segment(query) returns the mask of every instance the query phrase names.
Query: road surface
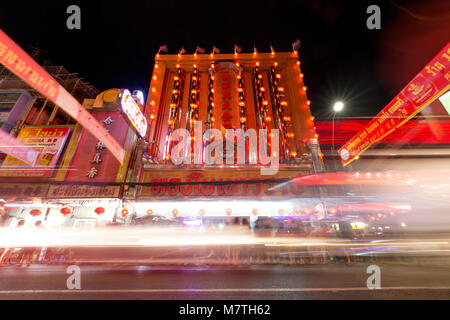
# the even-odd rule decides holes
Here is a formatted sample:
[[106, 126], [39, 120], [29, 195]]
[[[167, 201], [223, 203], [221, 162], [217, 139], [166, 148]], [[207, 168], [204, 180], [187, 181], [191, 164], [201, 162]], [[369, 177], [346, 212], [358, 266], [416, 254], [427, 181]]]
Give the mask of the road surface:
[[381, 272], [381, 290], [368, 290], [366, 283], [369, 276], [366, 271], [369, 264], [338, 264], [293, 266], [266, 265], [239, 267], [227, 266], [178, 267], [159, 266], [81, 266], [81, 290], [67, 290], [66, 281], [70, 274], [66, 273], [67, 266], [56, 266], [34, 265], [27, 267], [6, 266], [0, 269], [0, 299], [171, 299], [197, 299], [201, 300], [216, 299], [258, 300], [273, 299], [450, 299], [450, 273], [448, 267], [424, 267], [389, 264], [380, 264]]

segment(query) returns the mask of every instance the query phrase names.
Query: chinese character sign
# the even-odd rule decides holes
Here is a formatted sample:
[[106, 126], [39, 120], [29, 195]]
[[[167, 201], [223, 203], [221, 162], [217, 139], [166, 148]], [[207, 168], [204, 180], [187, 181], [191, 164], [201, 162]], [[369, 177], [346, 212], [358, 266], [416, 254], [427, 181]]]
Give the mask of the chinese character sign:
[[[71, 167], [66, 177], [66, 181], [71, 181], [110, 182], [115, 182], [120, 165], [115, 159], [105, 144], [83, 128], [76, 151], [71, 163]], [[119, 112], [96, 111], [91, 114], [103, 127], [121, 146], [125, 146], [125, 141], [129, 130], [129, 126], [127, 122]]]
[[226, 69], [218, 70], [214, 87], [215, 92], [214, 97], [214, 104], [219, 107], [215, 109], [216, 128], [220, 128], [222, 127], [225, 129], [240, 128], [237, 86], [236, 74], [232, 70]]

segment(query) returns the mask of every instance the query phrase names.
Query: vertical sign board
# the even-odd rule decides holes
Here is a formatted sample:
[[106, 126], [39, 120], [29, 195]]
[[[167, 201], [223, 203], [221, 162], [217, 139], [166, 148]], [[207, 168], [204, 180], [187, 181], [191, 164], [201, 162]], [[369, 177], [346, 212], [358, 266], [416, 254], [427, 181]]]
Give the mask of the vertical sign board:
[[1, 167], [0, 176], [29, 177], [49, 177], [51, 176], [56, 165], [62, 150], [70, 132], [70, 127], [39, 127], [25, 126], [20, 131], [17, 138], [21, 142], [37, 151], [38, 155], [36, 160], [34, 166], [30, 166], [13, 156], [9, 155], [8, 154]]
[[122, 94], [121, 104], [122, 110], [125, 114], [137, 132], [141, 137], [145, 137], [147, 130], [147, 121], [145, 117], [142, 113], [137, 103], [136, 103], [129, 90], [125, 89]]
[[[71, 162], [69, 170], [65, 181], [88, 182], [115, 182], [116, 177], [119, 169], [119, 163], [114, 158], [111, 152], [94, 136], [84, 129], [81, 133], [77, 149]], [[129, 125], [122, 115], [118, 112], [95, 111], [92, 114], [95, 119], [104, 125], [104, 128], [109, 131], [112, 136], [122, 145], [124, 145], [127, 135], [129, 129]]]
[[444, 93], [450, 89], [450, 43], [448, 43], [438, 54], [435, 58], [430, 61], [413, 80], [409, 82], [405, 88], [363, 128], [354, 136], [348, 141], [338, 151], [344, 166], [348, 165], [351, 162], [360, 154], [367, 149], [374, 143], [382, 139], [402, 125], [413, 117], [424, 108]]
[[58, 83], [24, 51], [0, 29], [0, 62], [7, 68], [28, 84], [60, 107], [73, 118], [102, 142], [120, 163], [123, 163], [125, 151], [112, 137], [90, 114], [86, 109], [81, 106], [77, 100]]
[[218, 129], [223, 128], [225, 129], [240, 128], [240, 120], [238, 104], [237, 83], [236, 75], [233, 70], [234, 64], [224, 63], [218, 63], [216, 67], [214, 86], [214, 101], [216, 108], [214, 108], [215, 126]]

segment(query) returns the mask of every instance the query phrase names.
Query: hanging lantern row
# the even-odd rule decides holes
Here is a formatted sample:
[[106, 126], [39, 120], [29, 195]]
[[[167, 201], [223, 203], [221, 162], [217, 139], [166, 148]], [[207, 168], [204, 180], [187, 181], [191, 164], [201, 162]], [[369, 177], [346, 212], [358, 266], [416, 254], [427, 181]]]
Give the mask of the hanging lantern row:
[[240, 64], [238, 62], [234, 65], [236, 65], [237, 78], [238, 88], [238, 102], [240, 115], [240, 119], [241, 129], [246, 130], [247, 130], [246, 116], [245, 101], [244, 84], [243, 79], [242, 68], [240, 68]]
[[184, 75], [182, 70], [179, 64], [177, 64], [177, 69], [176, 73], [174, 77], [173, 86], [170, 105], [168, 125], [169, 125], [168, 130], [167, 138], [165, 148], [164, 157], [169, 160], [173, 145], [171, 139], [173, 131], [178, 127], [180, 121], [181, 113], [181, 108], [184, 84]]
[[194, 68], [191, 76], [190, 87], [190, 93], [188, 106], [187, 117], [187, 127], [188, 127], [191, 139], [191, 146], [188, 150], [194, 150], [195, 146], [194, 145], [194, 139], [195, 137], [194, 132], [194, 128], [195, 122], [197, 122], [199, 118], [199, 108], [200, 86], [200, 74], [196, 64], [193, 65]]
[[[313, 210], [309, 208], [304, 208], [302, 209], [303, 215], [309, 216], [313, 214]], [[281, 216], [287, 215], [289, 213], [284, 209], [279, 209], [278, 211], [278, 215]], [[337, 212], [336, 208], [332, 208], [327, 211], [332, 215], [334, 216], [338, 213]], [[227, 216], [231, 216], [233, 212], [231, 208], [227, 208], [226, 207], [225, 212]], [[173, 209], [171, 213], [172, 213], [173, 217], [177, 217], [179, 214], [179, 210], [177, 209]], [[256, 216], [259, 214], [259, 210], [255, 208], [251, 211], [252, 216]], [[207, 213], [204, 209], [199, 209], [198, 214], [202, 217]], [[104, 208], [100, 207], [95, 210], [97, 214], [100, 214], [104, 212]], [[146, 212], [148, 216], [154, 215], [154, 211], [152, 209], [148, 209]], [[121, 212], [124, 217], [128, 215], [128, 213], [129, 213], [127, 209], [123, 209]], [[299, 214], [293, 214], [296, 216]], [[317, 209], [316, 212], [317, 214]]]
[[207, 116], [207, 129], [210, 129], [214, 127], [215, 118], [214, 117], [214, 84], [215, 76], [214, 78], [215, 69], [214, 71], [215, 66], [214, 63], [210, 65], [209, 71], [208, 92]]
[[[268, 130], [268, 123], [272, 121], [272, 119], [268, 113], [268, 102], [265, 98], [265, 89], [263, 85], [263, 75], [259, 68], [259, 62], [256, 62], [256, 66], [254, 69], [254, 86], [256, 90], [256, 100], [257, 118], [259, 123], [259, 127], [264, 130]], [[272, 154], [271, 145], [271, 141], [267, 142], [268, 147], [268, 154]]]
[[[304, 84], [304, 75], [301, 71], [300, 66], [300, 60], [297, 61], [298, 71], [298, 80]], [[303, 85], [302, 89], [305, 93], [306, 96], [306, 94], [307, 88], [308, 87]], [[309, 100], [307, 100], [306, 103], [309, 107], [311, 105], [311, 101]], [[294, 52], [296, 52], [295, 50]]]
[[256, 62], [256, 66], [254, 69], [254, 83], [255, 85], [257, 98], [256, 101], [260, 126], [263, 129], [267, 129], [267, 122], [271, 120], [268, 116], [268, 103], [265, 99], [265, 89], [263, 85], [263, 75], [260, 71], [259, 66], [259, 62]]
[[284, 88], [280, 86], [281, 74], [276, 72], [277, 62], [275, 62], [273, 66], [271, 66], [269, 74], [271, 91], [271, 95], [273, 103], [274, 122], [281, 134], [282, 151], [285, 159], [288, 160], [292, 157], [294, 157], [298, 154], [295, 151], [291, 152], [290, 151], [291, 144], [289, 143], [289, 139], [293, 139], [295, 135], [291, 132], [288, 132], [288, 127], [292, 127], [290, 123], [291, 117], [287, 113], [285, 109], [287, 105], [287, 101], [281, 101], [281, 98], [285, 96], [284, 92]]

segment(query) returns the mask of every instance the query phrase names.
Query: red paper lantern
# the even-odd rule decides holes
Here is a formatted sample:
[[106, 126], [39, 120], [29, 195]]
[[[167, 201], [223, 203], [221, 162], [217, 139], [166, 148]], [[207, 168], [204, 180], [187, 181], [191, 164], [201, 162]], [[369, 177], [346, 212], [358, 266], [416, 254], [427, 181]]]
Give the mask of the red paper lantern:
[[97, 213], [99, 215], [105, 212], [105, 209], [102, 207], [98, 207], [95, 209], [95, 213]]
[[229, 208], [226, 209], [226, 213], [229, 217], [230, 216], [232, 212], [233, 211]]
[[150, 208], [148, 211], [147, 209], [147, 215], [149, 215], [149, 216], [153, 214], [153, 212]]
[[30, 211], [30, 214], [35, 217], [40, 215], [43, 213], [38, 209], [34, 209]]
[[121, 211], [123, 217], [127, 216], [128, 214], [128, 210], [127, 209], [123, 209], [122, 212]]
[[173, 209], [172, 213], [175, 218], [178, 214], [178, 210], [177, 209]]
[[67, 207], [63, 207], [65, 208], [60, 209], [60, 211], [64, 216], [69, 214], [71, 213], [71, 209]]

